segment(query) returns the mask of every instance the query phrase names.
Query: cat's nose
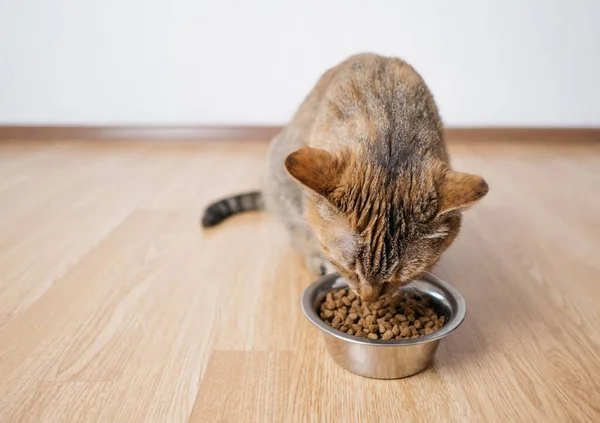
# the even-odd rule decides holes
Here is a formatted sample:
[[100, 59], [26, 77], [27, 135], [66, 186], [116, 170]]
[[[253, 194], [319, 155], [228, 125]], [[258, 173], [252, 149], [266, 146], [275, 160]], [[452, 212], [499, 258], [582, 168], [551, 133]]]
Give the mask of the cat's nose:
[[360, 288], [360, 296], [362, 301], [371, 302], [377, 301], [381, 294], [382, 288], [381, 286], [361, 285]]

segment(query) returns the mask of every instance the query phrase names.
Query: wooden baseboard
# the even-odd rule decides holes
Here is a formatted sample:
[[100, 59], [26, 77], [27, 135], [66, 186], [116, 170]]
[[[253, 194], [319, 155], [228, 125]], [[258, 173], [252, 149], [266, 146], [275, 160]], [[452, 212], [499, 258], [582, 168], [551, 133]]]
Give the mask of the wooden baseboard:
[[466, 127], [464, 128], [446, 128], [445, 133], [446, 139], [449, 143], [454, 141], [467, 142], [473, 141], [482, 142], [488, 141], [492, 142], [516, 142], [569, 143], [579, 143], [600, 142], [600, 127], [596, 128], [587, 128], [565, 127], [560, 128], [506, 127]]
[[220, 126], [153, 126], [149, 125], [129, 126], [42, 126], [0, 125], [0, 140], [146, 140], [169, 141], [216, 140], [259, 140], [272, 138], [281, 128], [280, 126], [240, 126], [236, 125]]
[[[0, 125], [0, 141], [13, 140], [49, 141], [54, 140], [105, 140], [150, 141], [207, 141], [230, 140], [269, 140], [281, 130], [280, 126], [166, 126], [38, 126], [16, 125]], [[576, 143], [600, 142], [600, 128], [530, 128], [508, 127], [453, 127], [445, 129], [447, 142], [469, 142], [473, 141], [482, 142], [497, 141], [508, 142], [543, 142]]]

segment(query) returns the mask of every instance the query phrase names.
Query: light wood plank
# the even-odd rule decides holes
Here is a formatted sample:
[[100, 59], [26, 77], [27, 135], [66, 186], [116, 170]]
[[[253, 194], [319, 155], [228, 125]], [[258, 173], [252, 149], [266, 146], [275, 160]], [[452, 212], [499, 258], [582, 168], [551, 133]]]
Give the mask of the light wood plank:
[[226, 421], [238, 421], [242, 415], [245, 421], [284, 421], [288, 399], [286, 389], [291, 375], [289, 369], [293, 354], [288, 352], [230, 351], [214, 351], [210, 360], [206, 374], [200, 386], [199, 392], [189, 422]]
[[0, 143], [0, 422], [96, 422], [119, 421], [151, 422], [430, 421], [512, 421], [600, 421], [600, 276], [600, 201], [597, 193], [600, 180], [600, 148], [594, 145], [489, 143], [451, 144], [455, 168], [484, 174], [492, 189], [484, 201], [465, 215], [462, 233], [434, 271], [461, 291], [468, 303], [468, 318], [461, 328], [441, 343], [434, 365], [415, 377], [393, 381], [370, 380], [345, 372], [328, 357], [319, 334], [303, 317], [298, 303], [303, 289], [314, 279], [303, 266], [303, 259], [290, 248], [286, 233], [272, 217], [257, 212], [237, 217], [210, 231], [201, 231], [197, 224], [202, 208], [214, 198], [258, 186], [267, 144], [263, 142], [175, 143], [98, 142]]

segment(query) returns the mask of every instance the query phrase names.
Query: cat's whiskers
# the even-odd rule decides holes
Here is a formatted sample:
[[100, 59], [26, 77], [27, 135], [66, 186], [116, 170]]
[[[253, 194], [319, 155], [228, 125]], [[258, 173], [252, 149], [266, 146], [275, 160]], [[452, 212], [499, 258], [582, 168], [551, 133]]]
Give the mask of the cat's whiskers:
[[[425, 290], [427, 289], [425, 285], [418, 280], [417, 281], [416, 279], [411, 282]], [[430, 275], [434, 277], [434, 275], [427, 271], [424, 272]]]
[[413, 283], [418, 286], [425, 291], [426, 291], [427, 287], [423, 284], [420, 282], [416, 280], [414, 280]]
[[426, 288], [425, 287], [421, 282], [417, 280], [414, 280], [410, 283], [413, 284], [414, 284], [422, 288]]
[[423, 301], [425, 301], [425, 300], [421, 294], [413, 287], [415, 286], [411, 286], [412, 283], [414, 283], [417, 281], [412, 281], [411, 284], [409, 284], [408, 287], [413, 290], [418, 297]]

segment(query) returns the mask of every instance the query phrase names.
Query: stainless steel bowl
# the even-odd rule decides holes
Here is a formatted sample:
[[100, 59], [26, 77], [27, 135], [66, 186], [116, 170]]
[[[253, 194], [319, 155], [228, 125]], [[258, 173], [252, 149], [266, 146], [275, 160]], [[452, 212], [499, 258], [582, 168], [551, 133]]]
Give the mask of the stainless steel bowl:
[[380, 379], [395, 379], [414, 375], [427, 367], [433, 359], [440, 340], [456, 329], [464, 320], [466, 313], [466, 305], [462, 296], [453, 288], [435, 276], [428, 276], [399, 289], [404, 292], [414, 292], [431, 297], [437, 310], [446, 316], [446, 323], [441, 329], [431, 334], [408, 340], [374, 340], [352, 336], [331, 327], [323, 322], [316, 311], [328, 291], [347, 287], [345, 280], [336, 274], [329, 274], [316, 281], [305, 290], [302, 297], [302, 309], [309, 321], [322, 331], [328, 351], [335, 361], [343, 368], [361, 376]]

